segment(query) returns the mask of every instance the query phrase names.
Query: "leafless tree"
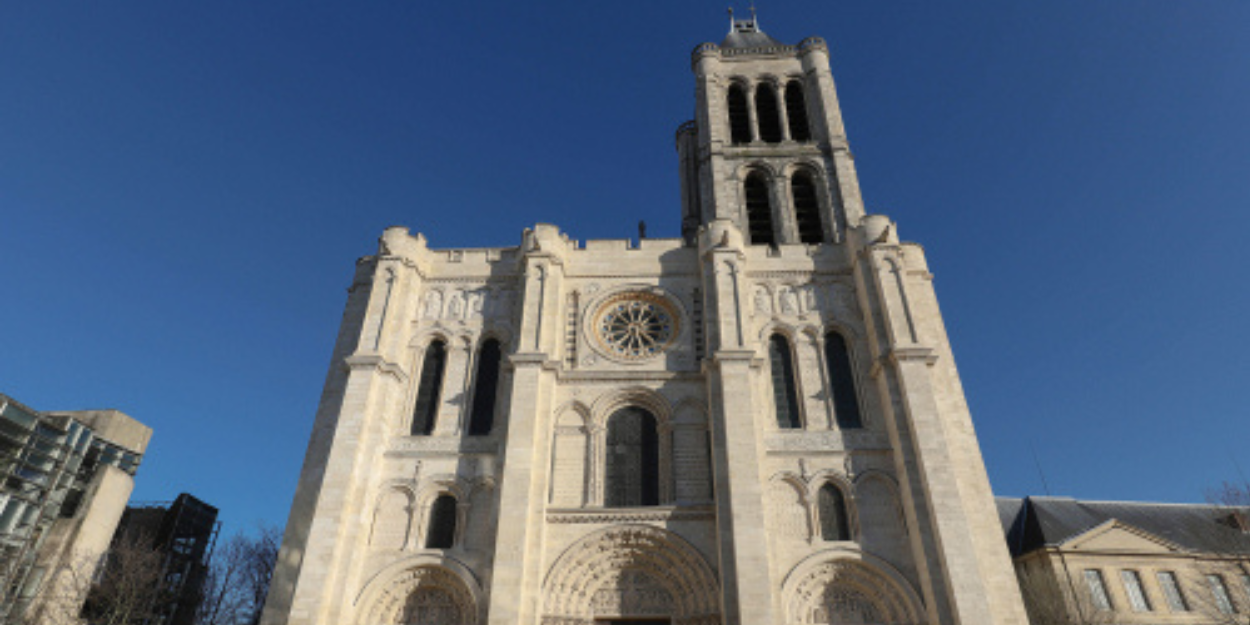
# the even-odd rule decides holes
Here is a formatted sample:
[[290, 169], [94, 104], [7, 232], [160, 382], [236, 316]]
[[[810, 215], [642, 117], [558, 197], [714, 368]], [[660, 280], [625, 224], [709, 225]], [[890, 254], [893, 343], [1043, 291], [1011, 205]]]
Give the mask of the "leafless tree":
[[164, 594], [162, 579], [163, 554], [152, 547], [151, 541], [141, 536], [127, 536], [115, 541], [106, 554], [73, 554], [47, 580], [37, 600], [25, 616], [25, 622], [68, 624], [82, 623], [84, 619], [93, 625], [127, 625], [143, 622], [156, 616]]
[[197, 625], [254, 625], [258, 623], [267, 593], [281, 538], [280, 529], [270, 525], [260, 525], [253, 534], [235, 534], [219, 547], [214, 555], [202, 592], [202, 598], [197, 615]]
[[1017, 574], [1024, 603], [1032, 625], [1108, 625], [1113, 622], [1113, 613], [1106, 610], [1099, 610], [1083, 595], [1077, 594], [1069, 600], [1068, 594], [1063, 591], [1060, 580], [1049, 567], [1039, 565], [1032, 567], [1017, 567]]
[[[1206, 494], [1207, 501], [1214, 507], [1214, 522], [1227, 527], [1215, 529], [1209, 538], [1215, 542], [1215, 549], [1221, 555], [1230, 557], [1222, 565], [1214, 564], [1196, 580], [1197, 591], [1191, 591], [1187, 596], [1193, 610], [1201, 614], [1211, 625], [1250, 625], [1250, 614], [1238, 603], [1236, 585], [1241, 583], [1242, 577], [1250, 572], [1238, 565], [1236, 556], [1245, 553], [1250, 546], [1250, 501], [1250, 480], [1240, 482], [1224, 482], [1220, 487], [1208, 490]], [[1218, 597], [1210, 575], [1218, 575], [1227, 597]], [[1241, 589], [1245, 593], [1250, 593], [1250, 587]]]

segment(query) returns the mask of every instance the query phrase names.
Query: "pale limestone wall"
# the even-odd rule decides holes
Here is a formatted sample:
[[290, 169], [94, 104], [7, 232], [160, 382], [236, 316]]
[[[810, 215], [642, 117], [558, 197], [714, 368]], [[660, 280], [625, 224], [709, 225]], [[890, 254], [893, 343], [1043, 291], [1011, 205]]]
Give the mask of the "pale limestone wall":
[[[100, 564], [102, 556], [107, 552], [134, 487], [134, 478], [119, 468], [104, 464], [99, 469], [83, 498], [83, 503], [75, 517], [59, 520], [53, 524], [48, 536], [40, 547], [36, 567], [46, 576], [38, 598], [28, 610], [32, 622], [42, 625], [76, 624], [77, 616]], [[125, 417], [135, 433], [140, 428], [148, 431], [144, 441], [150, 436], [151, 430], [117, 411], [104, 411]]]
[[[1110, 544], [1091, 549], [1072, 548], [1068, 545], [1031, 552], [1017, 559], [1016, 568], [1029, 600], [1057, 598], [1065, 610], [1058, 613], [1090, 623], [1163, 624], [1230, 623], [1250, 612], [1250, 591], [1240, 579], [1250, 572], [1250, 564], [1227, 555], [1198, 553], [1158, 547], [1144, 549], [1134, 542], [1116, 548]], [[1084, 575], [1085, 569], [1101, 572], [1112, 608], [1109, 612], [1094, 607]], [[1211, 573], [1223, 576], [1232, 603], [1238, 612], [1234, 615], [1221, 614], [1205, 577]], [[1137, 571], [1150, 609], [1142, 612], [1132, 608], [1121, 571]], [[1170, 607], [1158, 577], [1159, 572], [1172, 572], [1176, 577], [1188, 610], [1178, 611]], [[1042, 616], [1051, 616], [1050, 610], [1041, 609]]]
[[[265, 625], [427, 622], [505, 625], [584, 625], [594, 617], [662, 614], [688, 625], [828, 622], [831, 614], [897, 623], [1024, 624], [1024, 612], [923, 255], [918, 245], [901, 243], [888, 217], [865, 216], [822, 41], [808, 41], [799, 47], [756, 56], [696, 50], [698, 164], [686, 161], [688, 217], [701, 219], [697, 244], [669, 239], [577, 241], [547, 223], [526, 231], [517, 248], [435, 250], [402, 227], [385, 231], [376, 256], [363, 259], [353, 283], [265, 615]], [[815, 138], [804, 143], [728, 146], [723, 94], [733, 80], [750, 84], [803, 80]], [[660, 506], [605, 508], [606, 419], [624, 405], [644, 407], [658, 419]], [[624, 296], [656, 302], [673, 316], [672, 344], [653, 357], [621, 357], [600, 337], [600, 313]], [[506, 358], [491, 435], [467, 436], [478, 348], [487, 336], [501, 341]], [[754, 246], [744, 239], [742, 181], [749, 167], [769, 172], [779, 245]], [[829, 332], [842, 334], [849, 348], [863, 428], [839, 429], [824, 349]], [[447, 362], [432, 436], [409, 435], [424, 355], [434, 339], [447, 343]], [[782, 335], [792, 351], [801, 428], [781, 429], [777, 423], [768, 341]], [[788, 179], [800, 166], [816, 173], [825, 244], [799, 245]], [[828, 540], [820, 532], [819, 490], [830, 483], [847, 501], [851, 540]], [[457, 533], [451, 549], [426, 549], [431, 504], [441, 494], [458, 502]]]

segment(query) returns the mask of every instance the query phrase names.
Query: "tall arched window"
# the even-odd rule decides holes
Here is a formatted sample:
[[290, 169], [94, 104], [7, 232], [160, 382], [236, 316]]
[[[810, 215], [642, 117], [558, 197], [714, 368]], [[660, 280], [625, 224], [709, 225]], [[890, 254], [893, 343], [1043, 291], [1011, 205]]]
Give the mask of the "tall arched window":
[[746, 207], [750, 243], [756, 245], [771, 245], [775, 243], [770, 195], [767, 180], [763, 174], [757, 171], [749, 173], [744, 184], [744, 196]]
[[727, 106], [730, 124], [732, 144], [743, 144], [751, 142], [751, 136], [749, 116], [746, 96], [741, 85], [736, 84], [729, 86], [727, 97]]
[[782, 139], [782, 132], [777, 97], [771, 85], [761, 84], [756, 88], [755, 100], [760, 140], [771, 143], [779, 143]]
[[851, 539], [849, 522], [844, 495], [840, 489], [830, 483], [826, 483], [818, 492], [818, 512], [822, 538], [826, 541], [846, 541]]
[[774, 334], [769, 341], [769, 356], [777, 423], [779, 428], [788, 429], [800, 428], [801, 426], [791, 352], [788, 341], [782, 335]]
[[796, 80], [792, 80], [786, 85], [784, 97], [791, 138], [795, 141], [810, 141], [811, 137], [802, 85]]
[[610, 415], [607, 426], [607, 440], [605, 476], [605, 505], [611, 507], [653, 506], [659, 504], [659, 444], [656, 419], [650, 412], [638, 407], [626, 407]]
[[445, 344], [440, 340], [434, 340], [427, 349], [423, 361], [412, 420], [411, 435], [429, 435], [433, 431], [437, 414], [446, 358]]
[[495, 410], [501, 354], [500, 343], [494, 339], [486, 339], [479, 349], [474, 385], [473, 403], [469, 426], [469, 435], [488, 435], [493, 427], [493, 419]]
[[825, 353], [830, 379], [837, 423], [840, 428], [850, 429], [863, 427], [859, 409], [856, 389], [849, 351], [843, 336], [836, 332], [828, 332], [825, 338]]
[[449, 494], [442, 494], [437, 497], [431, 506], [428, 526], [426, 534], [425, 549], [451, 549], [455, 539], [457, 520], [457, 501], [455, 497]]
[[817, 244], [824, 241], [822, 220], [813, 177], [807, 171], [798, 171], [791, 179], [791, 188], [794, 205], [795, 217], [801, 243]]

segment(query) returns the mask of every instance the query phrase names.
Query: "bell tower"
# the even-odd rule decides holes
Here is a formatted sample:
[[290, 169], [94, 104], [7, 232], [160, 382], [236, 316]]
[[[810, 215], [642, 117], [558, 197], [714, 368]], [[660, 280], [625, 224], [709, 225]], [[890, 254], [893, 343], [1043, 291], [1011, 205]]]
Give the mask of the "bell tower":
[[750, 245], [842, 243], [849, 225], [857, 224], [865, 213], [829, 64], [828, 46], [821, 37], [808, 37], [795, 46], [782, 44], [761, 30], [753, 9], [751, 19], [730, 19], [731, 30], [720, 44], [702, 43], [692, 51], [692, 66], [697, 82], [696, 119], [681, 126], [677, 133], [683, 193], [683, 236], [691, 241], [699, 227], [717, 219], [731, 220], [746, 236]]

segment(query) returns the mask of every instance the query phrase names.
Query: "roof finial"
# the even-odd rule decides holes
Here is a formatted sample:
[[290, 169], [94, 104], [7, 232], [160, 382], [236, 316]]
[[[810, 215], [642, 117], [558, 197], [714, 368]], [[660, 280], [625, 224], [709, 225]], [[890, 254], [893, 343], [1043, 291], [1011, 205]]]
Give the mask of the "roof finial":
[[730, 32], [734, 31], [735, 24], [734, 15], [734, 10], [732, 6], [727, 8], [727, 11], [730, 23]]

